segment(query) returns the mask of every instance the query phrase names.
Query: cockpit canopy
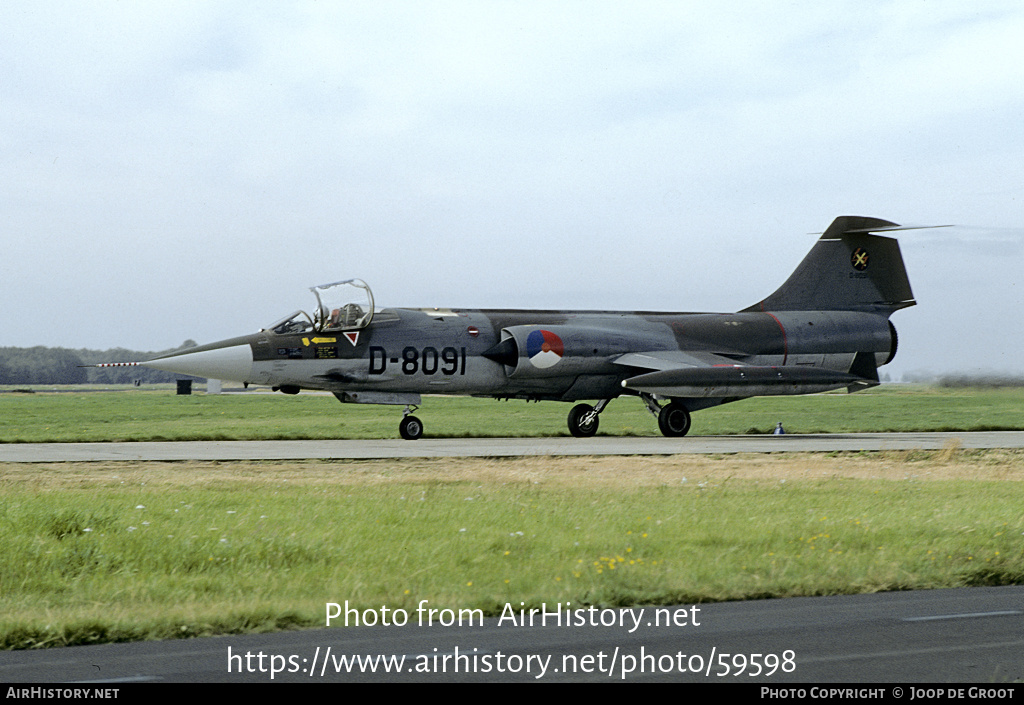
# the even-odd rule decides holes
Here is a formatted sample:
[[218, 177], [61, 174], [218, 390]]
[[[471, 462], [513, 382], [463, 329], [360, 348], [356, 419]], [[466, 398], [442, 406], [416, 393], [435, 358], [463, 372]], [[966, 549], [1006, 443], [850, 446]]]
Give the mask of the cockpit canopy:
[[360, 330], [370, 325], [374, 314], [374, 305], [372, 293], [368, 285], [357, 278], [310, 288], [318, 300], [312, 316], [303, 311], [298, 311], [267, 328], [277, 334], [298, 334], [318, 332], [335, 332]]

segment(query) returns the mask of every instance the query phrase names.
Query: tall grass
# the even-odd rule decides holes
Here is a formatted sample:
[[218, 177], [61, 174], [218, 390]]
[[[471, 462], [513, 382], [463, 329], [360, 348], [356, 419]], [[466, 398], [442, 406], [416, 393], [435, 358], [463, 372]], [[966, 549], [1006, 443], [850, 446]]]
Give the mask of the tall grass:
[[[359, 609], [413, 609], [423, 599], [433, 607], [474, 608], [494, 615], [507, 603], [597, 605], [659, 604], [1021, 582], [1024, 578], [1024, 519], [1016, 480], [916, 480], [937, 458], [931, 454], [902, 479], [855, 480], [828, 474], [852, 460], [810, 456], [814, 480], [734, 478], [730, 458], [694, 466], [683, 458], [652, 482], [643, 478], [645, 459], [632, 460], [635, 470], [610, 477], [596, 466], [565, 474], [551, 458], [552, 474], [520, 472], [520, 462], [478, 461], [452, 479], [447, 460], [419, 461], [415, 469], [393, 463], [180, 464], [53, 466], [5, 474], [0, 482], [0, 646], [18, 648], [324, 625], [325, 602], [348, 602]], [[1020, 478], [1024, 460], [1013, 455], [1011, 477]], [[875, 454], [863, 462], [892, 463], [894, 459]]]

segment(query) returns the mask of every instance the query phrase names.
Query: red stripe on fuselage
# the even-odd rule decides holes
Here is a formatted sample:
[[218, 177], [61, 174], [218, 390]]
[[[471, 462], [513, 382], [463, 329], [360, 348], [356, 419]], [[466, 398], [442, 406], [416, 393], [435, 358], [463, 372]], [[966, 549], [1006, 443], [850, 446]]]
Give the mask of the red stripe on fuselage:
[[782, 323], [776, 316], [769, 312], [765, 313], [772, 318], [776, 322], [780, 329], [782, 333], [783, 337], [784, 357], [783, 362], [783, 366], [785, 365], [788, 358], [788, 343], [785, 329]]

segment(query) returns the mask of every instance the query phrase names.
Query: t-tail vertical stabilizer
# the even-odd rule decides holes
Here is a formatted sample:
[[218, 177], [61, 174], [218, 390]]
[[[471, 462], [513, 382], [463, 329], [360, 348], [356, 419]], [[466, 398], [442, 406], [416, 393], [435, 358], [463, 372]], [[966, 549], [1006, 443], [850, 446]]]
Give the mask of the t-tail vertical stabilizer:
[[882, 219], [858, 216], [841, 216], [836, 218], [784, 284], [766, 299], [743, 311], [795, 311], [810, 310], [825, 311], [838, 310], [880, 313], [887, 316], [895, 311], [915, 304], [899, 246], [895, 239], [876, 234], [880, 232], [911, 229], [921, 226], [902, 226]]

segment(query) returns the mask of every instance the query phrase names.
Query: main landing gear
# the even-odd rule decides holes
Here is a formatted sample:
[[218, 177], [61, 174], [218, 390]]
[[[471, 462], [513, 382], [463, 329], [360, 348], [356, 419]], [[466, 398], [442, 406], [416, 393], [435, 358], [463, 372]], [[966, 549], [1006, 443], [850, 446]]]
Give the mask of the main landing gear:
[[686, 435], [690, 429], [691, 423], [691, 417], [687, 408], [683, 404], [673, 401], [661, 408], [658, 417], [659, 428], [664, 436], [669, 437], [681, 437]]
[[642, 393], [641, 397], [650, 412], [658, 418], [659, 429], [665, 437], [684, 437], [690, 429], [691, 423], [691, 416], [689, 411], [683, 403], [673, 400], [664, 406], [660, 405], [651, 394]]
[[416, 440], [422, 437], [423, 433], [423, 424], [417, 417], [412, 415], [412, 411], [416, 411], [416, 407], [406, 406], [403, 412], [403, 417], [399, 427], [399, 431], [402, 438], [406, 440]]
[[[691, 415], [686, 406], [677, 400], [673, 400], [663, 406], [650, 394], [641, 394], [642, 399], [650, 412], [657, 417], [660, 430], [665, 437], [681, 437], [687, 435], [691, 425]], [[602, 399], [593, 406], [586, 404], [578, 404], [571, 409], [567, 421], [569, 430], [572, 436], [582, 438], [596, 435], [599, 425], [599, 416], [611, 399]], [[399, 429], [401, 437], [406, 440], [416, 440], [422, 437], [424, 429], [422, 421], [411, 413], [418, 408], [411, 405], [405, 407]]]

